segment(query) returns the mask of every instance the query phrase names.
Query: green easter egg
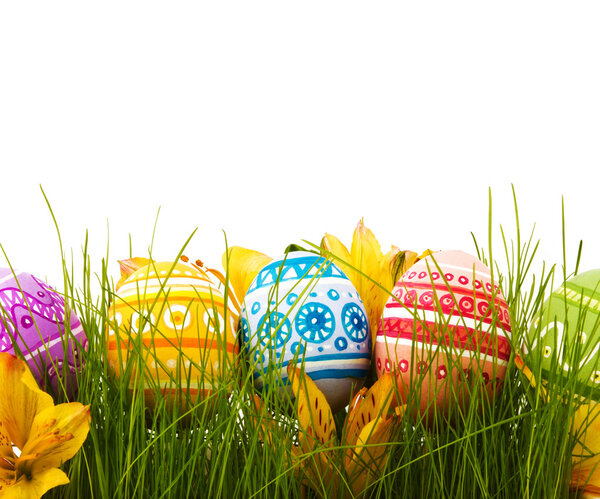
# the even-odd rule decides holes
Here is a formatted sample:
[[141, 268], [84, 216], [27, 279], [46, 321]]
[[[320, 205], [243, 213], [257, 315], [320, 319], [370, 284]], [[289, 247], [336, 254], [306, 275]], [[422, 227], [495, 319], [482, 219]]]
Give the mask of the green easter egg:
[[600, 400], [600, 268], [582, 273], [571, 279], [555, 290], [544, 304], [540, 314], [528, 332], [526, 346], [528, 362], [533, 368], [541, 362], [542, 377], [546, 380], [569, 376], [576, 371], [576, 382], [573, 386], [574, 393], [595, 400]]

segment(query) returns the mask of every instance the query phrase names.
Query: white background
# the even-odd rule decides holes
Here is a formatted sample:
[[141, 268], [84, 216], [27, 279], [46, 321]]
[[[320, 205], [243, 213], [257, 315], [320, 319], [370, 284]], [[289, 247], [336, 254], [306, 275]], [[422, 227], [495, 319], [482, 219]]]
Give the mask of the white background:
[[363, 215], [386, 251], [393, 243], [405, 249], [462, 249], [473, 253], [472, 232], [484, 243], [487, 236], [489, 188], [493, 198], [493, 228], [497, 236], [500, 222], [514, 235], [511, 182], [517, 191], [523, 232], [528, 233], [535, 223], [541, 258], [562, 264], [561, 205], [564, 195], [568, 262], [572, 268], [579, 240], [584, 240], [582, 270], [600, 267], [597, 181], [600, 157], [600, 1], [573, 2], [330, 2], [321, 0], [297, 2], [3, 2], [0, 7], [0, 242], [12, 265], [62, 286], [59, 241], [39, 186], [44, 188], [59, 224], [65, 252], [78, 259], [87, 229], [94, 268], [98, 271], [110, 237], [109, 270], [118, 278], [117, 260], [129, 255], [129, 234], [135, 255], [146, 256], [157, 211], [161, 207], [154, 247], [155, 259], [172, 259], [194, 229], [199, 229], [185, 254], [219, 268], [226, 233], [230, 245], [243, 245], [276, 257], [290, 242], [318, 241], [327, 231], [349, 244], [355, 224]]

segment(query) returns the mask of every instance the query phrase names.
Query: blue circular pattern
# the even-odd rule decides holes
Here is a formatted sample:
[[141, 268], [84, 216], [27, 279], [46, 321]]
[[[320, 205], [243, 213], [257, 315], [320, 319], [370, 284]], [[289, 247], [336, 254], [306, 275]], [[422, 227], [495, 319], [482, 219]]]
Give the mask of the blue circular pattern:
[[253, 303], [251, 310], [252, 314], [257, 314], [260, 309], [260, 303], [257, 301]]
[[289, 293], [286, 299], [286, 303], [291, 306], [295, 303], [298, 297], [298, 295], [294, 293]]
[[346, 349], [348, 345], [348, 341], [343, 337], [338, 337], [334, 342], [335, 347], [338, 351], [342, 351]]
[[242, 336], [242, 340], [244, 343], [248, 343], [250, 338], [249, 337], [249, 328], [248, 321], [244, 318], [240, 318], [239, 328], [241, 331]]
[[369, 328], [367, 319], [365, 314], [361, 307], [354, 303], [347, 303], [342, 310], [342, 324], [347, 335], [351, 340], [357, 343], [364, 341], [367, 337]]
[[286, 342], [291, 333], [291, 325], [289, 320], [283, 313], [274, 311], [268, 317], [265, 313], [258, 323], [258, 337], [260, 342], [270, 348], [281, 348]]
[[339, 294], [336, 290], [332, 288], [327, 292], [327, 296], [333, 301], [337, 301], [338, 300], [340, 296]]
[[255, 363], [261, 366], [265, 363], [265, 356], [257, 349], [254, 354], [254, 359]]
[[331, 337], [335, 329], [335, 318], [331, 309], [327, 306], [321, 303], [311, 302], [302, 306], [298, 312], [295, 321], [295, 328], [299, 335], [305, 340], [310, 343], [321, 343]]
[[303, 343], [299, 342], [294, 342], [291, 346], [291, 351], [294, 356], [297, 355], [301, 357], [305, 350], [305, 347]]

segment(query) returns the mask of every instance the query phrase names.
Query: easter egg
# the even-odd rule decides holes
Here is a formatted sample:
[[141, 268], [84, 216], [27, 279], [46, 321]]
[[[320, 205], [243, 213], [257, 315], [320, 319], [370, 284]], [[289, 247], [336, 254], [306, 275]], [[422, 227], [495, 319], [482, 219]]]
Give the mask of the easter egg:
[[273, 260], [260, 271], [250, 286], [244, 300], [241, 317], [242, 342], [252, 358], [255, 369], [255, 385], [263, 388], [263, 380], [268, 372], [276, 373], [283, 385], [287, 380], [287, 367], [290, 362], [302, 363], [305, 371], [324, 394], [331, 408], [335, 412], [348, 404], [353, 389], [361, 386], [369, 370], [371, 351], [369, 326], [365, 309], [357, 291], [348, 278], [335, 264], [313, 253], [298, 251]]
[[584, 272], [570, 279], [552, 293], [542, 306], [541, 312], [536, 318], [528, 333], [525, 345], [527, 363], [532, 367], [541, 367], [541, 377], [545, 379], [570, 376], [571, 371], [576, 367], [576, 382], [571, 388], [579, 395], [598, 401], [600, 396], [600, 269]]
[[511, 329], [507, 305], [499, 287], [492, 283], [490, 269], [476, 258], [462, 251], [440, 251], [416, 263], [400, 278], [384, 308], [383, 318], [376, 338], [375, 359], [378, 376], [388, 371], [395, 371], [407, 391], [416, 395], [421, 415], [441, 414], [447, 416], [452, 410], [461, 408], [469, 399], [469, 387], [477, 380], [487, 394], [494, 395], [502, 383], [511, 350], [509, 339]]
[[81, 323], [73, 311], [66, 318], [65, 302], [63, 297], [47, 284], [29, 273], [13, 271], [9, 268], [0, 268], [0, 351], [22, 354], [39, 384], [43, 387], [46, 378], [55, 393], [66, 391], [67, 396], [74, 395], [76, 388], [76, 375], [81, 369], [83, 361], [82, 348], [87, 347], [87, 339]]
[[[549, 298], [545, 301], [527, 333], [523, 347], [526, 365], [541, 378], [545, 386], [550, 388], [550, 394], [556, 387], [560, 395], [573, 402], [572, 431], [577, 437], [572, 453], [572, 467], [571, 486], [575, 488], [585, 486], [588, 492], [598, 491], [598, 472], [600, 461], [599, 421], [600, 407], [600, 268], [581, 273], [568, 280], [552, 292]], [[568, 387], [570, 398], [563, 390]]]
[[[127, 277], [118, 289], [108, 315], [107, 341], [108, 361], [117, 376], [122, 376], [129, 362], [133, 362], [132, 373], [141, 368], [144, 377], [142, 381], [147, 407], [156, 407], [157, 395], [164, 397], [169, 408], [175, 404], [183, 410], [213, 392], [217, 383], [225, 382], [234, 370], [233, 366], [238, 348], [236, 343], [233, 312], [226, 306], [223, 294], [207, 273], [190, 263], [178, 262], [152, 262], [141, 267]], [[132, 376], [130, 387], [135, 383]]]

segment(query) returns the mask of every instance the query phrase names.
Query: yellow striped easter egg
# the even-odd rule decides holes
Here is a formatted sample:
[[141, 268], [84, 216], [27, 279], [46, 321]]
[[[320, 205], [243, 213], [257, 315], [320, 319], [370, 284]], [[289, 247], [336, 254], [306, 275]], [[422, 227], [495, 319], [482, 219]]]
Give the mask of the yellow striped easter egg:
[[198, 266], [189, 263], [185, 260], [176, 262], [151, 262], [138, 268], [118, 284], [116, 297], [110, 308], [107, 332], [107, 348], [109, 365], [113, 368], [117, 376], [121, 376], [129, 366], [131, 374], [130, 387], [136, 386], [136, 368], [138, 364], [144, 365], [143, 382], [147, 406], [153, 407], [157, 404], [156, 395], [162, 393], [170, 407], [175, 401], [184, 410], [212, 391], [216, 384], [235, 371], [234, 364], [238, 349], [235, 336], [236, 314], [226, 307], [223, 294], [207, 273]]

